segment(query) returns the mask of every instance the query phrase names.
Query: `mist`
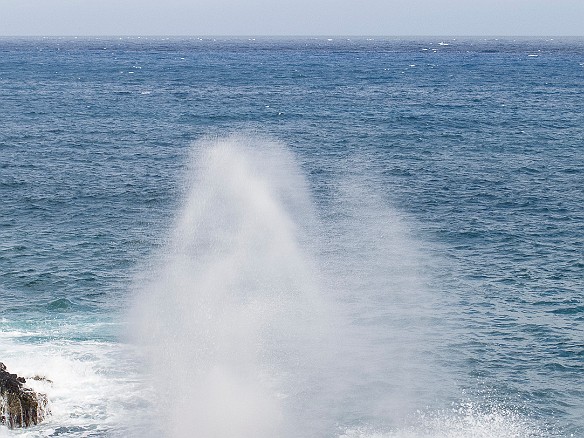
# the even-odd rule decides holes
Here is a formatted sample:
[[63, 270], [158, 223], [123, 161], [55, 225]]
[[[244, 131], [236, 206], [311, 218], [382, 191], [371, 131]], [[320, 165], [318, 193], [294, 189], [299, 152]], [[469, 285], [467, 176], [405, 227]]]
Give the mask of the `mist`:
[[170, 437], [189, 437], [195, 429], [200, 436], [231, 437], [291, 437], [326, 436], [343, 430], [347, 425], [364, 424], [387, 427], [396, 425], [417, 408], [423, 408], [446, 384], [428, 352], [432, 345], [430, 326], [431, 302], [423, 281], [416, 245], [399, 215], [363, 181], [347, 175], [334, 183], [327, 205], [316, 206], [307, 179], [293, 154], [281, 143], [258, 137], [236, 136], [204, 140], [195, 144], [184, 182], [185, 194], [170, 234], [135, 284], [134, 334], [144, 351], [157, 395], [158, 418]]

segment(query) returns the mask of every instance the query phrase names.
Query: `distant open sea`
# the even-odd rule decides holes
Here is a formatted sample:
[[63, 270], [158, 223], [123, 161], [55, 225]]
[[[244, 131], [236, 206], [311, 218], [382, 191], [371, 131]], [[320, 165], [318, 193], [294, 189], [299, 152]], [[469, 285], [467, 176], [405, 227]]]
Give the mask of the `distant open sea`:
[[439, 438], [584, 437], [584, 39], [550, 38], [156, 38], [0, 38], [0, 361], [50, 398], [51, 415], [40, 425], [18, 431], [0, 427], [0, 436], [266, 438]]

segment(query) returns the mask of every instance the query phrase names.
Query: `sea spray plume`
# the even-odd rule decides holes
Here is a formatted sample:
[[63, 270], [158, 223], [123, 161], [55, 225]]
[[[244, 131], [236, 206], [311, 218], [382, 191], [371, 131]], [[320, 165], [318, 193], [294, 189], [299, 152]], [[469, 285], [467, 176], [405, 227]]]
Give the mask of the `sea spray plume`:
[[184, 199], [167, 243], [158, 253], [144, 280], [137, 282], [137, 333], [150, 359], [157, 385], [164, 433], [172, 437], [322, 437], [351, 426], [392, 427], [417, 408], [423, 408], [438, 395], [437, 387], [445, 387], [444, 375], [432, 365], [437, 331], [428, 324], [433, 306], [421, 270], [420, 252], [402, 217], [393, 209], [355, 159], [346, 170], [335, 162], [340, 175], [329, 182], [329, 201], [322, 199], [316, 216], [306, 181], [292, 154], [279, 144], [262, 139], [231, 137], [195, 143]]
[[[379, 176], [367, 156], [352, 155], [350, 162], [337, 164], [339, 174], [325, 212], [331, 218], [323, 222], [323, 242], [321, 246], [327, 253], [319, 258], [327, 279], [325, 291], [334, 295], [344, 340], [335, 349], [339, 362], [336, 372], [343, 384], [338, 390], [345, 406], [345, 415], [350, 412], [354, 424], [362, 424], [383, 429], [398, 427], [413, 411], [437, 404], [453, 387], [453, 383], [437, 359], [438, 347], [445, 345], [448, 334], [436, 310], [435, 300], [440, 299], [432, 294], [428, 286], [432, 261], [426, 254], [422, 245], [413, 235], [410, 220], [392, 206], [387, 189], [383, 190]], [[351, 424], [350, 420], [339, 418], [339, 424]]]
[[327, 325], [306, 246], [311, 238], [305, 233], [313, 220], [310, 198], [306, 183], [291, 154], [279, 144], [267, 140], [231, 137], [226, 139], [204, 140], [194, 145], [194, 153], [188, 171], [188, 189], [170, 238], [138, 289], [135, 313], [137, 334], [147, 350], [159, 395], [164, 430], [172, 437], [280, 437], [302, 429], [300, 414], [287, 412], [288, 399], [298, 403], [309, 386], [301, 381], [312, 374], [306, 370], [321, 368], [322, 348]]

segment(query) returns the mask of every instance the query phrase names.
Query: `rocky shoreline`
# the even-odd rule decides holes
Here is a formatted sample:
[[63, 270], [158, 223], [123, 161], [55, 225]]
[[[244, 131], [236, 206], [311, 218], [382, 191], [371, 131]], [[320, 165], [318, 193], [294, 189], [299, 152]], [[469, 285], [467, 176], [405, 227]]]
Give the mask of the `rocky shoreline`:
[[25, 386], [26, 379], [8, 372], [4, 363], [0, 362], [0, 423], [10, 428], [28, 427], [37, 424], [43, 420], [49, 413], [47, 405], [48, 401], [45, 394], [38, 393]]

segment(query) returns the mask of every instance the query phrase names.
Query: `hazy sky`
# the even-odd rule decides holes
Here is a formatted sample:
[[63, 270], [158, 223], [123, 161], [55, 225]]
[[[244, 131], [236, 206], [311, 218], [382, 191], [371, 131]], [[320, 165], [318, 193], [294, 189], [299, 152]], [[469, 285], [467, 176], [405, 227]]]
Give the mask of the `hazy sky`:
[[0, 35], [460, 35], [584, 35], [584, 0], [265, 0], [0, 0]]

